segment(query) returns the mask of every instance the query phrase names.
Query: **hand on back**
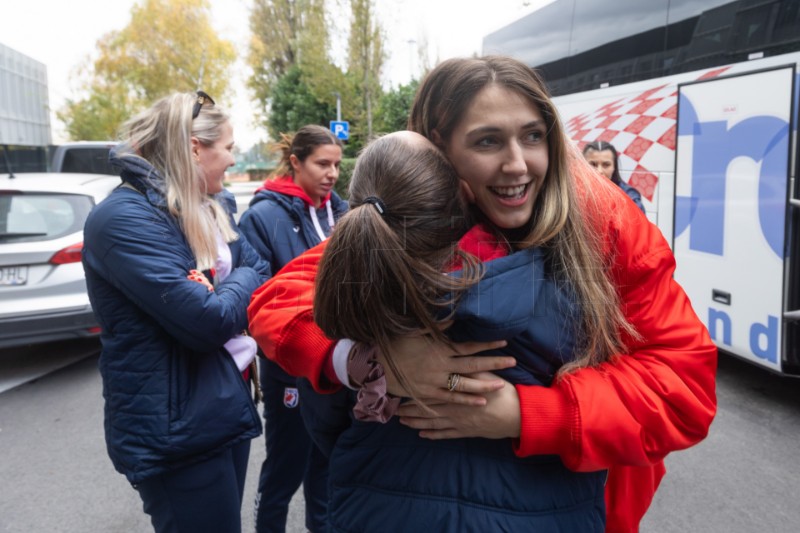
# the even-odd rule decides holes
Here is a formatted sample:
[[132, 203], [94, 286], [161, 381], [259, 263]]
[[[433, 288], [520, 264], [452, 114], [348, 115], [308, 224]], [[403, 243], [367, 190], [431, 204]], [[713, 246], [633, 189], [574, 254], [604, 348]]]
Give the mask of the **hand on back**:
[[[486, 405], [485, 394], [495, 391], [503, 387], [503, 380], [489, 374], [477, 379], [467, 375], [513, 367], [516, 363], [514, 358], [507, 356], [473, 356], [472, 354], [505, 347], [506, 341], [455, 343], [451, 346], [424, 334], [396, 339], [392, 344], [392, 359], [403, 374], [409, 387], [414, 390], [405, 390], [400, 384], [384, 357], [379, 353], [378, 358], [385, 368], [388, 392], [396, 396], [409, 397], [468, 405]], [[448, 390], [451, 374], [461, 375], [454, 390]]]

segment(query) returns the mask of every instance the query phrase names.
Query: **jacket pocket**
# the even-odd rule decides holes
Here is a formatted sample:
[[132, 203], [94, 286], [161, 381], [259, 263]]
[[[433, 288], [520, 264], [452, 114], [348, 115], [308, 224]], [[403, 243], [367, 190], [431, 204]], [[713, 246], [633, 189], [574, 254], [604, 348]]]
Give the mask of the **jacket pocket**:
[[225, 351], [203, 352], [183, 352], [176, 357], [170, 368], [179, 373], [170, 377], [171, 388], [170, 409], [170, 447], [173, 455], [195, 454], [213, 451], [230, 442], [246, 436], [254, 437], [260, 434], [260, 420], [246, 385], [234, 362]]

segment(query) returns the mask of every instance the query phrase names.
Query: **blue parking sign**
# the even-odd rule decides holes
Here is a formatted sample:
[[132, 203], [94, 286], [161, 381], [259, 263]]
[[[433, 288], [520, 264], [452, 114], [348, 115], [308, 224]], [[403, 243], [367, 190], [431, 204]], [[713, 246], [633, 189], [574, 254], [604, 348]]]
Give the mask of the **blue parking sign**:
[[349, 140], [349, 121], [330, 121], [330, 129], [334, 135], [338, 138], [342, 140]]

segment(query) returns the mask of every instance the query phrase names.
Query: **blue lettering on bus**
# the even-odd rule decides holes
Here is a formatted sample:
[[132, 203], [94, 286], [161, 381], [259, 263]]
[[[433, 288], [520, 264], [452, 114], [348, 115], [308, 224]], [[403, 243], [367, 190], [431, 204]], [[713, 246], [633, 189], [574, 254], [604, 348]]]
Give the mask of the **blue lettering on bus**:
[[[778, 318], [769, 314], [767, 325], [756, 322], [752, 324], [750, 330], [750, 348], [753, 354], [772, 363], [777, 363], [777, 357], [778, 349], [777, 345], [778, 333]], [[761, 342], [762, 338], [765, 342], [763, 348]]]
[[[773, 363], [777, 363], [778, 353], [778, 330], [779, 324], [778, 317], [768, 314], [766, 325], [756, 321], [750, 326], [749, 335], [750, 350], [755, 356]], [[732, 332], [733, 328], [731, 317], [724, 311], [709, 307], [708, 312], [708, 329], [710, 337], [715, 341], [728, 346], [732, 346]]]
[[718, 323], [721, 323], [722, 329], [722, 342], [726, 345], [731, 346], [732, 342], [732, 330], [731, 319], [729, 315], [723, 311], [712, 308], [709, 308], [708, 317], [708, 326], [709, 334], [713, 340], [718, 341], [719, 337], [717, 333], [717, 327]]
[[692, 230], [689, 241], [690, 249], [723, 256], [724, 227], [726, 204], [726, 178], [728, 165], [737, 157], [747, 157], [761, 164], [758, 186], [758, 214], [761, 231], [770, 248], [779, 258], [783, 258], [785, 202], [787, 191], [786, 176], [789, 139], [789, 124], [780, 118], [769, 116], [756, 116], [748, 118], [729, 128], [726, 121], [700, 122], [690, 101], [682, 94], [680, 98], [680, 115], [678, 123], [678, 134], [693, 136], [693, 149], [691, 197], [676, 196], [675, 215], [675, 236], [681, 235], [692, 223]]

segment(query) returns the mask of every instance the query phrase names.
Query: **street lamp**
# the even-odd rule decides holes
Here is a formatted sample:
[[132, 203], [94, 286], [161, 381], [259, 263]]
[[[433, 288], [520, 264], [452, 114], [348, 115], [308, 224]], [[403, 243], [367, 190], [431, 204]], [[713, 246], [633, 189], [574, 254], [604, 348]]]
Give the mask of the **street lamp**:
[[341, 122], [341, 96], [339, 92], [333, 92], [333, 93], [336, 97], [336, 120], [337, 122]]
[[409, 46], [409, 81], [414, 79], [413, 59], [414, 51], [414, 47], [417, 43], [417, 41], [413, 39], [407, 39], [407, 43]]

